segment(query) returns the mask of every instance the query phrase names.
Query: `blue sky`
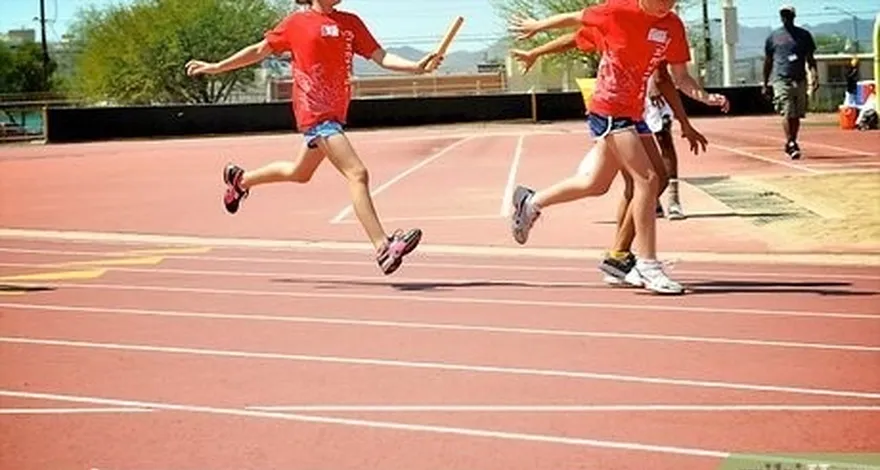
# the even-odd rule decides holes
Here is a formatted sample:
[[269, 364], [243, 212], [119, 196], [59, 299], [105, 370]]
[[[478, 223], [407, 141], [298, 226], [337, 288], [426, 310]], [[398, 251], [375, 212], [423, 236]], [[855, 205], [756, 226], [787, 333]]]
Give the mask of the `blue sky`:
[[[479, 49], [503, 34], [503, 22], [498, 18], [490, 0], [343, 0], [341, 7], [359, 13], [381, 41], [388, 46], [410, 45], [419, 48], [425, 48], [435, 44], [455, 15], [463, 15], [467, 20], [451, 50]], [[873, 18], [878, 10], [876, 0], [791, 0], [798, 10], [801, 23], [817, 23], [851, 18], [841, 12], [824, 10], [826, 5], [845, 5], [845, 9], [856, 13], [862, 18]], [[131, 0], [46, 0], [47, 18], [54, 21], [47, 26], [49, 40], [59, 40], [74, 17], [78, 8], [88, 5], [104, 5]], [[33, 19], [39, 16], [39, 0], [0, 0], [0, 31], [23, 27], [38, 28], [38, 23]], [[778, 22], [776, 11], [779, 0], [735, 0], [741, 24], [752, 26], [776, 26]], [[696, 7], [684, 12], [686, 21], [698, 21], [702, 12]], [[709, 0], [710, 17], [719, 17], [721, 0]], [[859, 32], [862, 37], [870, 32]]]

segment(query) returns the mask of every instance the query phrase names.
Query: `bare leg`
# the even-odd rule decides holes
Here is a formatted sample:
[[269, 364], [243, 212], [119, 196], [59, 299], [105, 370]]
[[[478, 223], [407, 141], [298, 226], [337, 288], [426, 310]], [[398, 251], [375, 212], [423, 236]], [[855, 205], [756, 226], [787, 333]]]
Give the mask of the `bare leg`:
[[[630, 209], [635, 227], [635, 240], [639, 249], [640, 256], [633, 269], [639, 280], [638, 284], [658, 293], [671, 294], [682, 294], [684, 290], [681, 285], [669, 279], [663, 271], [662, 264], [657, 260], [656, 247], [656, 217], [655, 212], [660, 184], [659, 178], [664, 177], [658, 174], [650, 157], [650, 153], [639, 136], [633, 130], [616, 133], [608, 136], [607, 141], [609, 147], [633, 180], [633, 195]], [[605, 267], [605, 263], [599, 267]]]
[[619, 164], [612, 158], [607, 157], [607, 149], [603, 141], [599, 141], [591, 151], [591, 156], [596, 159], [591, 171], [585, 174], [578, 174], [561, 181], [541, 191], [535, 192], [531, 202], [539, 209], [588, 197], [598, 196], [606, 193], [620, 168]]
[[[671, 220], [681, 220], [685, 217], [682, 209], [679, 196], [678, 165], [678, 159], [671, 133], [668, 127], [656, 134], [656, 138], [661, 150], [662, 160], [668, 176], [668, 200], [667, 217]], [[665, 190], [661, 189], [661, 194]]]
[[[678, 171], [678, 164], [676, 150], [669, 130], [664, 130], [655, 134], [656, 139], [659, 146], [662, 157], [662, 161], [663, 167], [668, 178], [668, 183], [670, 186], [670, 201], [678, 201], [677, 187]], [[665, 188], [661, 188], [661, 193]]]
[[624, 169], [633, 179], [632, 217], [635, 225], [635, 236], [641, 256], [647, 260], [656, 260], [655, 208], [660, 181], [656, 170], [641, 138], [633, 130], [611, 134], [606, 138], [607, 144]]
[[319, 150], [303, 146], [294, 161], [276, 161], [252, 171], [247, 171], [236, 165], [230, 164], [224, 169], [223, 177], [227, 187], [224, 197], [224, 204], [228, 212], [233, 214], [238, 211], [241, 201], [248, 196], [251, 187], [269, 183], [288, 182], [304, 183], [310, 180], [312, 176], [323, 160], [324, 154]]
[[327, 138], [317, 138], [318, 147], [344, 177], [347, 181], [354, 212], [374, 246], [378, 249], [387, 241], [387, 235], [378, 218], [369, 189], [369, 177], [367, 169], [359, 157], [345, 134], [337, 134]]
[[[633, 241], [635, 240], [636, 230], [632, 201], [634, 190], [634, 183], [631, 176], [624, 172], [625, 180], [627, 184], [621, 205], [624, 213], [620, 223], [612, 254], [624, 255], [631, 252]], [[664, 163], [653, 137], [650, 135], [642, 135], [641, 140], [645, 150], [649, 158], [652, 168], [657, 177], [659, 187], [657, 197], [661, 194], [668, 181], [665, 168]]]
[[324, 159], [324, 153], [318, 149], [311, 149], [304, 145], [294, 161], [277, 161], [256, 169], [244, 172], [240, 185], [244, 190], [258, 185], [281, 182], [288, 182], [305, 183], [309, 181]]
[[611, 252], [611, 256], [622, 259], [630, 252], [633, 241], [635, 237], [635, 228], [632, 216], [632, 199], [634, 190], [632, 177], [625, 172], [621, 172], [625, 183], [624, 193], [619, 205], [617, 215], [617, 232], [614, 244]]
[[525, 244], [533, 223], [539, 218], [541, 210], [546, 207], [587, 197], [605, 194], [608, 190], [615, 176], [620, 170], [619, 163], [613, 158], [607, 155], [608, 149], [603, 141], [599, 141], [587, 156], [576, 175], [568, 178], [542, 191], [536, 193], [524, 186], [518, 186], [514, 192], [512, 204], [514, 210], [512, 216], [512, 231], [514, 239], [520, 244]]

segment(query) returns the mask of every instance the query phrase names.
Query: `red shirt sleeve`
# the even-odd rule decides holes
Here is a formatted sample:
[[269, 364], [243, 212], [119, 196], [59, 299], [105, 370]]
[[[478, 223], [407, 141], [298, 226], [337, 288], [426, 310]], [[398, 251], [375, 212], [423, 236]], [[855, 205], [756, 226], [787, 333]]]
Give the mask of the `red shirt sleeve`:
[[667, 50], [666, 61], [670, 64], [680, 64], [689, 62], [691, 58], [689, 45], [683, 23], [676, 15], [670, 27], [670, 42]]
[[353, 47], [355, 53], [365, 58], [370, 58], [375, 51], [381, 48], [381, 46], [361, 19], [356, 16], [352, 16], [352, 30], [354, 34]]
[[601, 49], [599, 36], [596, 30], [593, 28], [580, 27], [578, 30], [575, 37], [575, 42], [578, 49], [585, 52], [593, 52]]
[[289, 41], [290, 31], [295, 29], [292, 27], [293, 19], [292, 15], [286, 18], [273, 28], [265, 33], [264, 38], [267, 42], [269, 46], [274, 53], [279, 53], [292, 50], [292, 46]]
[[611, 10], [609, 6], [610, 0], [604, 2], [584, 9], [581, 16], [581, 22], [583, 27], [591, 28], [595, 28], [603, 32], [608, 23], [609, 18], [609, 14]]

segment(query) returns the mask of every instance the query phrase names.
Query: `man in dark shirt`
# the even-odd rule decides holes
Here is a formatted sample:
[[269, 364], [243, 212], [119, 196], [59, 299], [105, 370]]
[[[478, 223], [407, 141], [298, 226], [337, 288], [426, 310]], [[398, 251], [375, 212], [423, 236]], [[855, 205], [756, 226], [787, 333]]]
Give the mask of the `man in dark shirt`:
[[817, 73], [814, 55], [816, 48], [811, 32], [794, 25], [795, 11], [794, 6], [784, 5], [779, 11], [783, 26], [772, 32], [767, 38], [765, 44], [765, 57], [763, 75], [763, 92], [769, 96], [769, 87], [771, 72], [775, 72], [772, 83], [775, 108], [784, 118], [783, 124], [786, 137], [785, 152], [793, 159], [800, 159], [800, 151], [797, 140], [801, 119], [805, 117], [807, 105], [807, 66], [809, 66], [811, 91], [815, 91], [817, 84]]
[[858, 82], [860, 77], [859, 68], [859, 61], [858, 57], [852, 57], [850, 64], [845, 73], [846, 88], [845, 93], [845, 100], [844, 104], [848, 106], [858, 106], [857, 100]]

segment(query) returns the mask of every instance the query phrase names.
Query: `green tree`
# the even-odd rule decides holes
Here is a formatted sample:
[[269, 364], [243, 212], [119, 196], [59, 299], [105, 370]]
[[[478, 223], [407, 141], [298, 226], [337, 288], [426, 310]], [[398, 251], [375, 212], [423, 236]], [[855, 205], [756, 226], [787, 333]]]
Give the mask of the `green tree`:
[[283, 17], [291, 2], [279, 0], [137, 0], [127, 5], [116, 4], [102, 9], [90, 8], [80, 12], [72, 29], [73, 47], [76, 51], [71, 87], [74, 93], [88, 100], [108, 101], [123, 104], [147, 104], [161, 102], [196, 103], [212, 103], [225, 101], [232, 92], [253, 83], [255, 76], [253, 68], [213, 77], [194, 79], [185, 75], [184, 64], [192, 58], [218, 60], [257, 40]]
[[[492, 0], [493, 7], [505, 23], [515, 14], [524, 15], [534, 18], [544, 18], [555, 14], [579, 10], [598, 3], [604, 0]], [[574, 49], [559, 54], [549, 55], [541, 58], [541, 63], [535, 65], [545, 70], [552, 69], [558, 70], [567, 69], [572, 63], [581, 62], [586, 64], [588, 74], [593, 75], [598, 64], [599, 55], [595, 54], [587, 54]], [[538, 34], [528, 39], [518, 40], [512, 36], [508, 38], [510, 47], [529, 49], [539, 46], [571, 31], [563, 30], [555, 30]]]
[[833, 53], [848, 52], [848, 39], [847, 37], [835, 34], [817, 34], [813, 36], [817, 48], [816, 53], [822, 54], [825, 53]]
[[50, 60], [48, 74], [44, 72], [42, 50], [40, 45], [32, 41], [25, 42], [18, 44], [9, 44], [0, 40], [0, 93], [18, 94], [42, 92], [51, 90], [53, 85], [52, 78], [55, 68], [55, 63]]

